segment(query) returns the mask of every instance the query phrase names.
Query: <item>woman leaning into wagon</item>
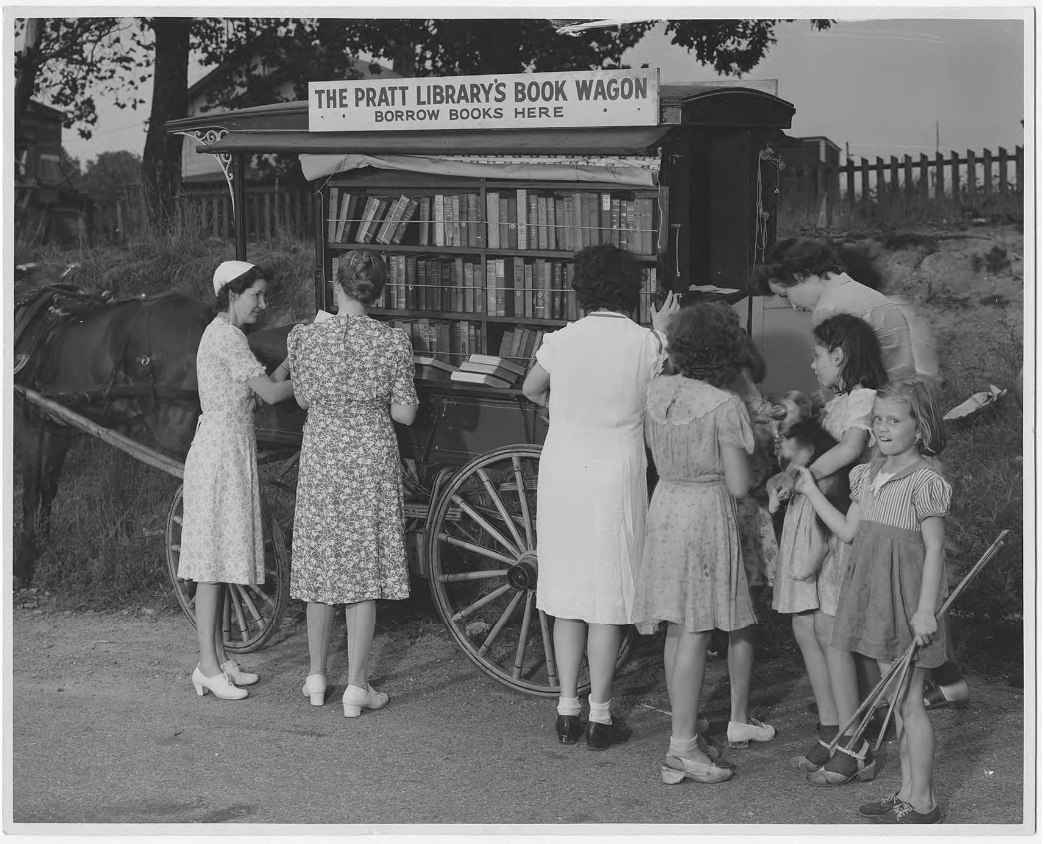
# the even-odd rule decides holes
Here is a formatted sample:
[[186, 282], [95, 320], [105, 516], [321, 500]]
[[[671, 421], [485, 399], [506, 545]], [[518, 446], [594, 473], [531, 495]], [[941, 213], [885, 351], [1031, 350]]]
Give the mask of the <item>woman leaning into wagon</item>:
[[271, 404], [294, 396], [285, 361], [270, 377], [251, 351], [242, 327], [253, 324], [266, 306], [267, 277], [256, 265], [239, 261], [225, 261], [216, 268], [213, 280], [218, 314], [202, 334], [196, 358], [198, 388], [202, 414], [185, 463], [183, 527], [178, 576], [196, 582], [195, 611], [200, 659], [191, 679], [200, 696], [208, 690], [220, 699], [241, 699], [249, 695], [241, 686], [257, 683], [257, 675], [241, 671], [225, 652], [220, 621], [227, 583], [256, 584], [264, 582], [264, 554], [253, 415], [258, 399]]
[[359, 716], [363, 709], [379, 709], [388, 703], [388, 695], [373, 689], [368, 683], [368, 662], [375, 624], [377, 599], [405, 600], [409, 594], [398, 444], [392, 423], [413, 424], [419, 401], [415, 388], [412, 346], [404, 332], [367, 317], [367, 308], [381, 297], [389, 272], [381, 257], [354, 252], [342, 259], [334, 288], [338, 316], [312, 325], [295, 327], [288, 336], [289, 359], [298, 403], [308, 410], [301, 455], [292, 553], [291, 596], [306, 601], [310, 668], [302, 691], [316, 707], [324, 703], [327, 684], [327, 658], [335, 604], [345, 604], [348, 656], [348, 683], [342, 699], [345, 717]]
[[575, 255], [573, 288], [587, 316], [545, 337], [522, 390], [529, 399], [549, 406], [550, 426], [539, 463], [537, 529], [540, 572], [537, 587], [537, 607], [555, 618], [553, 641], [561, 685], [556, 732], [561, 743], [574, 744], [584, 731], [577, 691], [579, 669], [586, 649], [591, 676], [590, 716], [586, 731], [586, 746], [597, 751], [630, 738], [630, 728], [610, 714], [613, 677], [623, 626], [631, 623], [635, 590], [634, 571], [641, 557], [648, 496], [643, 425], [646, 389], [666, 359], [663, 333], [679, 305], [671, 292], [660, 311], [652, 310], [653, 325], [660, 334], [638, 325], [628, 317], [639, 305], [640, 264], [632, 254], [608, 243], [584, 249]]

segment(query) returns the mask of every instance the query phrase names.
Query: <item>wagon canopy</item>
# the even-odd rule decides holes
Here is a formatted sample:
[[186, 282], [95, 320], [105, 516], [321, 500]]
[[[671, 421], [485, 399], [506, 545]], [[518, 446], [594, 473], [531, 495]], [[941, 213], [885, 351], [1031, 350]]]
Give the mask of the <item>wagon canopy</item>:
[[754, 127], [777, 130], [789, 126], [794, 110], [793, 105], [761, 89], [720, 85], [716, 83], [660, 85], [660, 124], [637, 127], [488, 129], [344, 132], [308, 132], [308, 101], [298, 101], [195, 116], [166, 123], [170, 132], [196, 135], [203, 142], [195, 148], [198, 153], [242, 155], [279, 153], [299, 155], [305, 176], [311, 181], [348, 169], [371, 167], [464, 176], [482, 176], [512, 179], [594, 181], [639, 185], [655, 185], [662, 145], [688, 128]]

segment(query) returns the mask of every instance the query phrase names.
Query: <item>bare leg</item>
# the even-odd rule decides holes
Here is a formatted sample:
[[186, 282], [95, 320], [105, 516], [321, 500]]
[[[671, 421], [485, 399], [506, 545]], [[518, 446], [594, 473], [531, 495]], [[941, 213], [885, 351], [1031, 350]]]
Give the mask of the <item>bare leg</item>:
[[346, 605], [345, 612], [349, 658], [349, 672], [348, 685], [358, 687], [364, 690], [368, 689], [368, 667], [370, 651], [375, 627], [376, 613], [376, 604], [374, 600], [369, 600]]
[[309, 674], [315, 674], [326, 675], [328, 654], [330, 645], [330, 636], [335, 613], [335, 606], [323, 603], [308, 602], [306, 608], [306, 619], [309, 655]]
[[754, 653], [754, 624], [747, 627], [729, 632], [728, 663], [730, 683], [731, 709], [730, 721], [747, 724], [749, 719], [749, 697], [752, 674]]
[[854, 715], [859, 706], [858, 689], [855, 664], [852, 652], [832, 647], [830, 643], [835, 618], [822, 612], [816, 612], [814, 621], [816, 636], [826, 659], [832, 693], [837, 710], [838, 721], [841, 726], [845, 725]]
[[229, 658], [225, 649], [224, 641], [223, 616], [228, 587], [227, 583], [217, 583], [220, 593], [217, 600], [216, 621], [214, 628], [214, 647], [217, 661], [219, 666], [223, 665]]
[[587, 651], [591, 680], [590, 700], [603, 703], [611, 700], [614, 674], [622, 636], [622, 629], [620, 625], [610, 624], [589, 624], [587, 634]]
[[554, 648], [561, 688], [560, 697], [568, 699], [577, 697], [578, 678], [586, 641], [586, 623], [580, 620], [556, 618], [553, 631]]
[[815, 613], [802, 613], [792, 615], [792, 625], [796, 640], [800, 649], [812, 688], [819, 715], [819, 722], [824, 725], [833, 726], [838, 724], [838, 714], [832, 691], [826, 657], [815, 633]]
[[671, 666], [666, 677], [672, 713], [672, 738], [678, 740], [693, 739], [697, 733], [696, 725], [705, 671], [707, 652], [711, 636], [710, 630], [697, 633], [689, 632], [681, 625], [669, 623], [665, 648], [665, 668], [668, 661], [668, 650], [673, 652], [670, 662]]
[[200, 671], [207, 677], [215, 677], [221, 670], [215, 643], [216, 637], [221, 635], [219, 619], [223, 604], [223, 584], [200, 582], [196, 584], [195, 603], [195, 610]]
[[932, 726], [923, 705], [923, 687], [926, 674], [926, 669], [912, 667], [906, 686], [901, 693], [902, 733], [900, 740], [900, 750], [903, 767], [903, 790], [907, 795], [900, 795], [915, 807], [917, 811], [923, 813], [929, 812], [935, 805], [933, 778], [935, 742]]

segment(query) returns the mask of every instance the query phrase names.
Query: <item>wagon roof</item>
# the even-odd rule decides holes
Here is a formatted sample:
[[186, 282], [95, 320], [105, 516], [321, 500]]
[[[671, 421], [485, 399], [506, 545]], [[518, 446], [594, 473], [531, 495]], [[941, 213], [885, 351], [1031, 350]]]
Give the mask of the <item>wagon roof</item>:
[[748, 127], [788, 129], [795, 109], [792, 104], [762, 90], [709, 83], [663, 84], [660, 88], [660, 125], [643, 127], [462, 130], [458, 131], [308, 132], [308, 101], [295, 101], [194, 116], [166, 122], [168, 132], [201, 133], [218, 130], [196, 150], [207, 153], [288, 153], [391, 152], [405, 154], [462, 154], [497, 153], [634, 155], [652, 151], [677, 127]]

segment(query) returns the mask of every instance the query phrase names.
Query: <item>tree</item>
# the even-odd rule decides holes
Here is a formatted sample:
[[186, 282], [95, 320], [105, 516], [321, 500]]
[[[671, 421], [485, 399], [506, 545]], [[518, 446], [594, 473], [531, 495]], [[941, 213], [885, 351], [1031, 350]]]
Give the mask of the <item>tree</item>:
[[129, 151], [102, 152], [87, 164], [85, 171], [79, 181], [79, 187], [86, 193], [100, 206], [110, 206], [115, 204], [118, 199], [126, 194], [128, 187], [137, 185], [141, 182], [142, 166], [141, 156]]

